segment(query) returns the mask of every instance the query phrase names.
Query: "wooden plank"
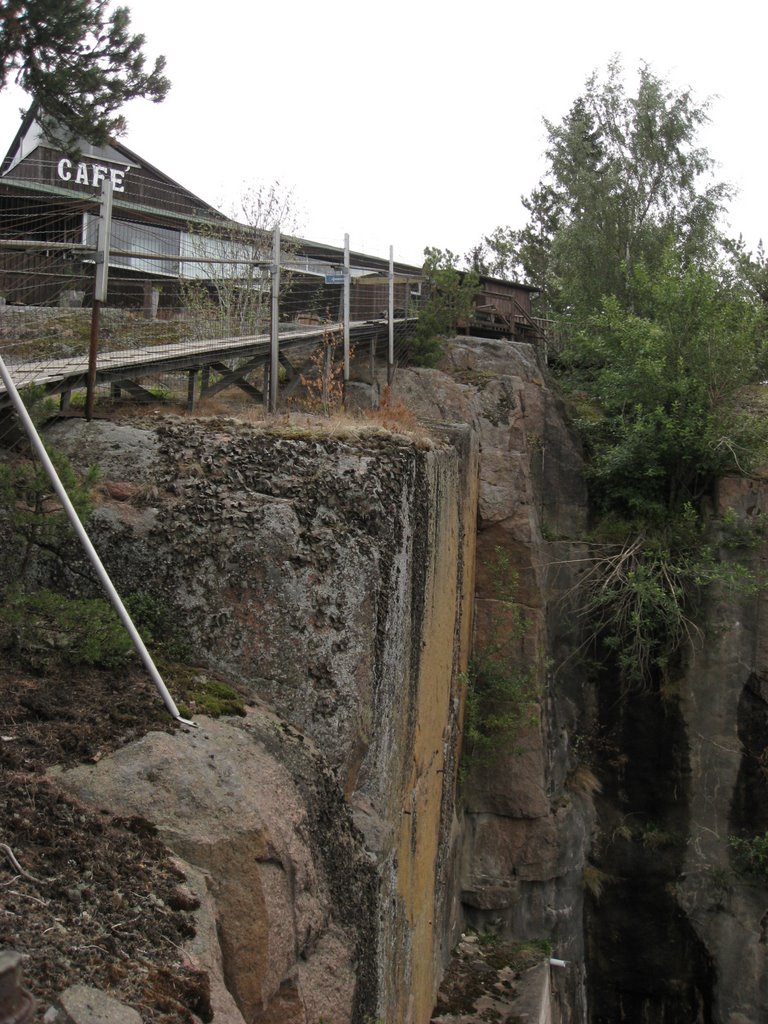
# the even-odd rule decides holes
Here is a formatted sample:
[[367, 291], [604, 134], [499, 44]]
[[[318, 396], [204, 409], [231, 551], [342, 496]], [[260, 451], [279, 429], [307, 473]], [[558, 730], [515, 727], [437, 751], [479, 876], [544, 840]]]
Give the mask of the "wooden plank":
[[194, 410], [196, 385], [198, 372], [197, 368], [191, 368], [188, 373], [187, 402], [187, 411], [191, 412]]
[[294, 366], [287, 357], [284, 352], [279, 352], [279, 363], [287, 370], [287, 377], [288, 381], [292, 381], [296, 377], [298, 372]]

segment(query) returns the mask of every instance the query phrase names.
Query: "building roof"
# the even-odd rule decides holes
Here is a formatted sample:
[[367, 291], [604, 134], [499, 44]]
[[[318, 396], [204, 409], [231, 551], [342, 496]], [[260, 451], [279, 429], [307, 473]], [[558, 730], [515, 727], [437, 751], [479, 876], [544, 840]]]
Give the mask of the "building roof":
[[[80, 161], [87, 165], [97, 162], [108, 167], [120, 168], [124, 173], [125, 190], [113, 196], [114, 208], [132, 219], [144, 221], [159, 221], [182, 230], [204, 223], [212, 225], [237, 223], [195, 195], [115, 138], [107, 146], [96, 147], [82, 141]], [[44, 137], [37, 123], [34, 103], [25, 115], [0, 167], [0, 194], [72, 199], [77, 198], [93, 204], [98, 198], [98, 190], [86, 181], [63, 180], [56, 174], [62, 160], [70, 160], [52, 141]], [[285, 236], [292, 253], [307, 262], [307, 271], [311, 273], [310, 262], [320, 267], [319, 273], [325, 273], [329, 267], [342, 267], [345, 249], [310, 240]], [[351, 251], [351, 261], [356, 267], [365, 266], [375, 273], [388, 274], [389, 262], [386, 258]], [[397, 280], [413, 280], [421, 278], [421, 267], [398, 262], [393, 265]], [[75, 176], [71, 161], [66, 167], [71, 179]], [[141, 188], [136, 183], [140, 176]]]
[[[97, 189], [77, 180], [62, 180], [54, 171], [66, 160], [70, 164], [105, 165], [109, 168], [119, 168], [126, 183], [125, 190], [114, 197], [115, 205], [166, 217], [181, 217], [219, 221], [226, 219], [223, 214], [127, 147], [120, 140], [112, 139], [106, 146], [95, 146], [84, 140], [80, 141], [80, 156], [76, 162], [63, 152], [55, 141], [44, 136], [36, 119], [36, 104], [33, 103], [25, 115], [0, 168], [0, 181], [6, 183], [15, 182], [34, 191], [93, 200], [98, 197]], [[142, 184], [134, 188], [127, 183], [139, 180]]]

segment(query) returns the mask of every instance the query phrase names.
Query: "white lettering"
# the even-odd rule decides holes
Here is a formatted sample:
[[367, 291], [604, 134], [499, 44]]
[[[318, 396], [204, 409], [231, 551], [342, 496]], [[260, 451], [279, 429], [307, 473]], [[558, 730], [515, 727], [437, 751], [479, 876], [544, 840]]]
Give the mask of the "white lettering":
[[[105, 178], [109, 177], [116, 192], [125, 192], [125, 176], [130, 168], [127, 166], [123, 168], [108, 167], [100, 164], [89, 165], [85, 162], [79, 162], [74, 173], [74, 180], [76, 184], [87, 185], [98, 187]], [[57, 175], [59, 179], [68, 182], [73, 181], [73, 164], [70, 158], [62, 157], [57, 164]]]
[[98, 187], [102, 181], [110, 171], [106, 166], [98, 164], [93, 165], [92, 183], [94, 187]]
[[110, 168], [110, 177], [115, 191], [120, 192], [124, 192], [124, 179], [126, 170], [123, 170], [115, 168]]

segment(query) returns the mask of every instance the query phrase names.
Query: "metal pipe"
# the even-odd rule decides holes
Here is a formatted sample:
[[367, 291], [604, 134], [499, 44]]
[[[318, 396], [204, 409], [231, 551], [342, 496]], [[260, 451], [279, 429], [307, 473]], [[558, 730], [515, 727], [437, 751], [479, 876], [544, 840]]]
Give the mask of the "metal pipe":
[[75, 510], [12, 379], [0, 354], [0, 376], [12, 403], [24, 427], [35, 452], [46, 472], [68, 518], [80, 541], [100, 581], [120, 619], [129, 634], [134, 647], [153, 681], [168, 711], [177, 722], [194, 727], [194, 722], [182, 718], [174, 701], [166, 687], [142, 639], [100, 559]]

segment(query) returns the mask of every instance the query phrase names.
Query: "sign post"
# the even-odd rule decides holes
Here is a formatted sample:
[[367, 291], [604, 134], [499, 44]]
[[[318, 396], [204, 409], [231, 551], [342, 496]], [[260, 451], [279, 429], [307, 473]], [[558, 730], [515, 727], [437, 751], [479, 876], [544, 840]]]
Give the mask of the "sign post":
[[101, 306], [107, 296], [109, 256], [109, 248], [111, 228], [113, 193], [114, 186], [112, 180], [105, 178], [102, 182], [102, 188], [97, 247], [95, 258], [95, 277], [92, 310], [86, 397], [85, 416], [88, 421], [92, 420], [95, 397], [97, 356], [98, 352]]

